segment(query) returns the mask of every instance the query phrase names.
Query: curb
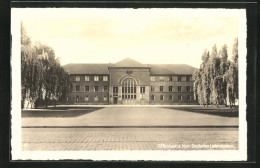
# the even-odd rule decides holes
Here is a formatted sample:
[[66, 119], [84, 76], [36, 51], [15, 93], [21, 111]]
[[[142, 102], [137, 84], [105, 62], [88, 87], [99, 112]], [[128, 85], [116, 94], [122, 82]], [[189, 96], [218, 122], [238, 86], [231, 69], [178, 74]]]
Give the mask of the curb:
[[170, 126], [164, 125], [166, 126], [23, 126], [20, 128], [239, 128], [239, 126], [237, 125], [231, 125], [227, 126], [223, 125], [217, 126], [212, 125], [198, 126], [184, 126], [168, 125]]

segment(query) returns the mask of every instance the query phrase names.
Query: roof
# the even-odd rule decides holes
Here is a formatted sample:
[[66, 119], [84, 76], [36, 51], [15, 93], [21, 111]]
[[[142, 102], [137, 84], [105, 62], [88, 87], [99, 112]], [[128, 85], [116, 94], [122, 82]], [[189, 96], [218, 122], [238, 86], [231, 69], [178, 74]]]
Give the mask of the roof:
[[123, 67], [130, 68], [128, 67], [133, 68], [131, 67], [138, 68], [150, 68], [145, 64], [143, 64], [137, 61], [127, 57], [127, 58], [124, 59], [114, 64], [110, 64], [112, 65], [108, 67], [119, 67], [121, 68]]
[[109, 74], [108, 69], [109, 64], [86, 64], [78, 63], [74, 63], [72, 64], [68, 64], [63, 66], [65, 69], [66, 70], [71, 74]]
[[132, 59], [128, 58], [127, 58], [114, 64], [89, 64], [77, 63], [69, 64], [62, 66], [71, 74], [109, 74], [109, 72], [108, 68], [114, 67], [117, 68], [125, 68], [123, 67], [130, 68], [150, 68], [151, 75], [175, 75], [173, 74], [188, 75], [193, 74], [193, 72], [197, 69], [187, 64], [143, 64]]
[[176, 74], [180, 74], [184, 75], [193, 74], [196, 69], [196, 68], [186, 64], [147, 64], [150, 66], [151, 70], [150, 69], [151, 75], [159, 75]]

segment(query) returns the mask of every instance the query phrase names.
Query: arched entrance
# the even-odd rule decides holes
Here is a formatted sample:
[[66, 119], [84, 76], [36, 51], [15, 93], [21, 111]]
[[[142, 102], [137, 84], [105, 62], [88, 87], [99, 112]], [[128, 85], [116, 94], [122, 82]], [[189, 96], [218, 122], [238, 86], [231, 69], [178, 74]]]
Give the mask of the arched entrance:
[[136, 92], [136, 87], [137, 81], [132, 78], [125, 78], [122, 82], [122, 100], [123, 104], [135, 104], [136, 102], [137, 97]]

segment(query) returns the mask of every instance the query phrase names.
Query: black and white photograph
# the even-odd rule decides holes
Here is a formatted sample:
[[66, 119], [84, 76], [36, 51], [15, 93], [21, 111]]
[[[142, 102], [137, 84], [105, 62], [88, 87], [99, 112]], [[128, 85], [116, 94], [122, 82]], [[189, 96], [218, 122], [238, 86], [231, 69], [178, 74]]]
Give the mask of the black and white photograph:
[[124, 9], [107, 8], [11, 8], [11, 19], [12, 50], [11, 59], [12, 73], [11, 132], [12, 160], [59, 160], [63, 159], [108, 160], [157, 160], [190, 161], [245, 161], [247, 157], [246, 87], [246, 56], [247, 52], [246, 43], [246, 9], [152, 8]]

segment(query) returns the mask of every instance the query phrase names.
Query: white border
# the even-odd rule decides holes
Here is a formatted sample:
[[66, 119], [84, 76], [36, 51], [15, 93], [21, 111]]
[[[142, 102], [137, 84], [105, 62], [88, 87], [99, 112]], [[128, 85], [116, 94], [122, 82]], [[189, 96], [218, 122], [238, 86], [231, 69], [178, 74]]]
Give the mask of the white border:
[[[163, 160], [186, 161], [243, 161], [247, 159], [247, 142], [246, 105], [246, 55], [247, 51], [246, 46], [246, 9], [137, 9], [93, 9], [57, 8], [47, 8], [43, 9], [39, 8], [11, 8], [11, 23], [12, 45], [11, 65], [12, 69], [11, 73], [12, 79], [12, 100], [11, 104], [12, 108], [11, 112], [12, 118], [12, 136], [11, 140], [12, 150], [12, 160], [49, 160], [70, 159], [75, 160], [80, 159], [103, 160]], [[238, 38], [239, 44], [239, 121], [239, 150], [191, 151], [60, 151], [56, 152], [52, 151], [21, 151], [21, 103], [20, 99], [21, 95], [21, 77], [20, 36], [20, 23], [22, 18], [52, 18], [50, 17], [61, 18], [104, 17], [135, 17], [141, 15], [148, 17], [154, 16], [177, 17], [196, 17], [215, 16], [223, 16], [221, 17], [231, 16], [239, 18], [239, 34]]]

